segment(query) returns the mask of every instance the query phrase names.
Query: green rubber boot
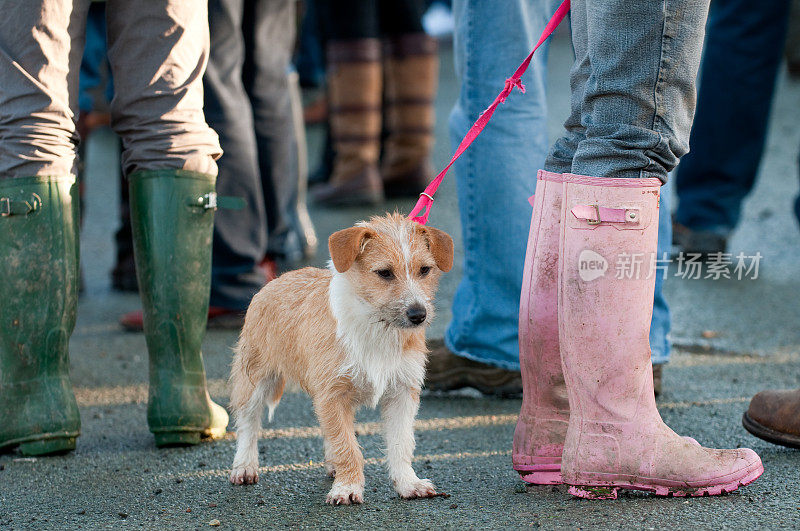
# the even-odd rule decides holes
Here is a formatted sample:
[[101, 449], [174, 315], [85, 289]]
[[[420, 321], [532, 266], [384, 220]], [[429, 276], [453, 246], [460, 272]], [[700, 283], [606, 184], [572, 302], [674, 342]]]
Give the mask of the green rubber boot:
[[24, 455], [45, 455], [73, 450], [80, 431], [79, 412], [69, 379], [68, 340], [75, 326], [78, 283], [78, 198], [75, 176], [0, 179], [0, 448], [17, 446]]
[[144, 313], [144, 328], [149, 354], [150, 379], [148, 413], [148, 424], [158, 447], [199, 444], [201, 437], [219, 438], [225, 434], [228, 418], [226, 411], [210, 399], [206, 385], [206, 378], [201, 351], [201, 343], [205, 333], [209, 301], [213, 212], [216, 206], [215, 176], [182, 170], [137, 171], [129, 176], [130, 201], [136, 266]]

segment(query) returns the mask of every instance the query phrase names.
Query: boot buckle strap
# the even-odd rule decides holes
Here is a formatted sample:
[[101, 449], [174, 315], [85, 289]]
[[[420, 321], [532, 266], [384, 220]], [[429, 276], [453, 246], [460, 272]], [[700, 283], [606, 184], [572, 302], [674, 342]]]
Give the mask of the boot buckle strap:
[[593, 205], [576, 205], [571, 209], [571, 213], [578, 219], [586, 220], [589, 225], [598, 225], [601, 223], [638, 223], [640, 220], [639, 209], [633, 208], [614, 208], [602, 207], [595, 204]]
[[32, 193], [30, 199], [24, 200], [13, 200], [8, 197], [4, 197], [0, 198], [0, 217], [9, 217], [15, 215], [27, 215], [36, 212], [41, 206], [41, 199], [38, 194]]
[[201, 208], [204, 210], [216, 210], [220, 208], [235, 210], [242, 210], [246, 205], [244, 198], [229, 196], [220, 196], [215, 192], [211, 192], [188, 201], [187, 205], [191, 207]]

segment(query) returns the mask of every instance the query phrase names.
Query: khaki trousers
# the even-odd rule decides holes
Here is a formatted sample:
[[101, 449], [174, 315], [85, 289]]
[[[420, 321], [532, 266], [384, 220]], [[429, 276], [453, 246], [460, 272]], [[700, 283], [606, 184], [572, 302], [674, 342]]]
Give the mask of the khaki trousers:
[[[184, 169], [216, 175], [216, 160], [221, 154], [217, 136], [204, 120], [202, 77], [205, 70], [209, 51], [207, 3], [201, 0], [107, 0], [108, 55], [114, 79], [115, 96], [111, 104], [112, 127], [123, 140], [122, 165], [125, 176], [139, 170]], [[83, 51], [86, 16], [90, 0], [0, 0], [0, 179], [36, 175], [63, 175], [75, 172], [76, 146], [79, 140], [76, 131], [79, 68]]]

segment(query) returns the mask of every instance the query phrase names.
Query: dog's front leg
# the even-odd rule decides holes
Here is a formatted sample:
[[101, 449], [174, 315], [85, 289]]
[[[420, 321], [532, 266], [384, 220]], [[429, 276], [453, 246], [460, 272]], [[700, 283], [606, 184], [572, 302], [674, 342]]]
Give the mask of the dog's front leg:
[[435, 488], [430, 480], [418, 478], [411, 465], [415, 444], [413, 423], [418, 410], [420, 393], [419, 389], [405, 387], [388, 391], [381, 401], [381, 410], [384, 423], [384, 435], [387, 448], [386, 452], [389, 475], [399, 496], [406, 499], [430, 497], [436, 494]]
[[324, 465], [328, 476], [332, 478], [335, 477], [336, 473], [334, 462], [335, 456], [332, 450], [329, 442], [327, 438], [323, 438], [324, 450]]
[[334, 483], [326, 498], [326, 502], [335, 505], [363, 504], [364, 476], [364, 460], [355, 433], [355, 413], [352, 391], [333, 391], [314, 398], [314, 405], [326, 443], [326, 465], [330, 465], [335, 471]]

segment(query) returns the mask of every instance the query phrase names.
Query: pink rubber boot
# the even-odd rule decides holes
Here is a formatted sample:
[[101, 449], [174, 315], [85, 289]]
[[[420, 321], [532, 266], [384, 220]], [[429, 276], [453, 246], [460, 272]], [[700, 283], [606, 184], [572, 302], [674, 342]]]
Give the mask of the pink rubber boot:
[[562, 475], [572, 494], [587, 498], [616, 498], [619, 488], [650, 491], [658, 495], [691, 496], [714, 495], [732, 491], [757, 479], [764, 470], [758, 455], [750, 449], [718, 450], [704, 448], [678, 435], [663, 423], [655, 404], [648, 338], [652, 307], [660, 180], [654, 179], [612, 179], [563, 174], [558, 279], [559, 342], [571, 413], [562, 458]]
[[519, 348], [523, 387], [523, 401], [514, 436], [512, 456], [513, 467], [526, 482], [536, 484], [561, 484], [561, 458], [569, 417], [569, 407], [562, 369], [559, 347], [557, 301], [557, 271], [561, 208], [561, 174], [539, 171], [525, 262], [519, 321]]
[[[563, 174], [539, 171], [524, 271], [520, 310], [519, 334], [520, 338], [520, 363], [523, 376], [523, 401], [514, 436], [512, 457], [513, 467], [527, 483], [543, 485], [562, 483], [561, 460], [569, 417], [569, 407], [561, 362], [558, 337], [557, 277]], [[700, 445], [693, 438], [685, 437], [691, 444]]]

